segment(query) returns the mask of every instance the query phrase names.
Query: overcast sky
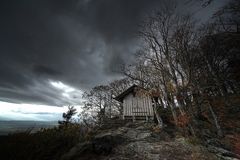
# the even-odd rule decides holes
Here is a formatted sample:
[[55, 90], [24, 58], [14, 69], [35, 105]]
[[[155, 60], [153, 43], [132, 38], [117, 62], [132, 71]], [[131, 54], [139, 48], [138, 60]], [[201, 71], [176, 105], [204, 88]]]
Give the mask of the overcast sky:
[[[29, 108], [33, 107], [38, 108], [44, 105], [45, 110], [50, 110], [54, 115], [54, 111], [50, 108], [53, 106], [61, 107], [70, 104], [81, 106], [82, 101], [81, 96], [83, 91], [97, 85], [106, 83], [121, 76], [120, 74], [116, 72], [123, 63], [131, 63], [134, 54], [140, 45], [135, 33], [136, 33], [138, 24], [142, 21], [142, 17], [154, 10], [160, 8], [162, 0], [0, 0], [0, 18], [1, 22], [0, 29], [0, 110], [6, 111], [0, 113], [0, 119], [6, 119], [6, 113], [19, 117], [18, 113], [26, 113], [26, 107], [22, 109], [23, 104]], [[208, 19], [213, 11], [224, 4], [227, 0], [216, 0], [206, 8], [201, 8], [201, 4], [195, 0], [184, 0], [178, 1], [181, 6], [182, 12], [190, 12], [195, 13], [195, 17], [199, 19]], [[11, 108], [21, 108], [17, 110], [15, 110]], [[32, 117], [38, 117], [35, 113]], [[58, 112], [62, 112], [61, 108]]]

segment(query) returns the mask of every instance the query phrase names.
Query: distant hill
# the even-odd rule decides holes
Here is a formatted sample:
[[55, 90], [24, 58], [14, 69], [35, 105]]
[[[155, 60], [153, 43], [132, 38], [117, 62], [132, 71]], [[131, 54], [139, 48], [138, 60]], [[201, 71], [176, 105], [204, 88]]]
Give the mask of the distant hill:
[[35, 132], [41, 128], [51, 128], [58, 125], [59, 124], [55, 121], [0, 121], [0, 135], [7, 135], [9, 133], [17, 132], [21, 131], [25, 131], [31, 128], [32, 132]]

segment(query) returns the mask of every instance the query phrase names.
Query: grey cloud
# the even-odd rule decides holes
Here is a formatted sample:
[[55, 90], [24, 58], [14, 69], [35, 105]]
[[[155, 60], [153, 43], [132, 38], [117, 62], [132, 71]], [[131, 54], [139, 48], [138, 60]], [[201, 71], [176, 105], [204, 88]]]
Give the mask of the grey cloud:
[[[62, 106], [70, 103], [77, 104], [81, 104], [80, 90], [85, 90], [97, 85], [121, 76], [116, 72], [123, 63], [128, 63], [133, 60], [133, 56], [138, 47], [138, 40], [135, 36], [138, 24], [141, 22], [142, 17], [149, 12], [160, 7], [162, 1], [156, 0], [53, 0], [46, 1], [38, 0], [26, 0], [22, 1], [16, 0], [2, 0], [0, 3], [0, 17], [1, 21], [0, 30], [0, 100], [17, 103], [27, 103], [42, 104]], [[60, 81], [65, 84], [76, 88], [75, 92], [69, 93], [70, 97], [64, 97], [59, 90], [50, 85], [49, 81]]]
[[53, 69], [46, 66], [41, 65], [37, 65], [33, 67], [33, 72], [37, 73], [35, 74], [41, 74], [39, 75], [45, 74], [43, 75], [48, 75], [52, 76], [61, 74], [61, 72], [59, 71], [57, 71]]

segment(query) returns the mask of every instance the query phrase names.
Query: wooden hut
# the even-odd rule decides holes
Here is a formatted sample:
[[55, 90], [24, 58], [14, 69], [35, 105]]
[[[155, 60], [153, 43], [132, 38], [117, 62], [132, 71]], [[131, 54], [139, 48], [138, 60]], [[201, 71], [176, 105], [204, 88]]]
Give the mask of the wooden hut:
[[149, 120], [153, 120], [154, 116], [154, 113], [152, 104], [152, 100], [150, 96], [147, 91], [143, 88], [136, 85], [134, 85], [129, 88], [116, 97], [114, 98], [117, 100], [122, 103], [123, 109], [123, 119], [132, 119], [133, 121], [138, 120], [144, 120], [148, 121]]

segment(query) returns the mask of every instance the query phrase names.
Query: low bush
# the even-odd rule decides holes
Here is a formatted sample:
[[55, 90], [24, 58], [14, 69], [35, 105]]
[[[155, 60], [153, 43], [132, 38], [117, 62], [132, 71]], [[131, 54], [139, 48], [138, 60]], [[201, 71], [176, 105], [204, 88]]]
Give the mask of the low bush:
[[0, 149], [1, 159], [8, 160], [55, 160], [60, 159], [60, 157], [72, 147], [81, 141], [83, 141], [91, 135], [91, 130], [82, 125], [78, 124], [70, 124], [65, 125], [61, 125], [57, 127], [49, 129], [42, 129], [35, 133], [30, 133], [30, 131], [27, 131], [19, 133], [15, 133], [5, 136], [0, 137]]

